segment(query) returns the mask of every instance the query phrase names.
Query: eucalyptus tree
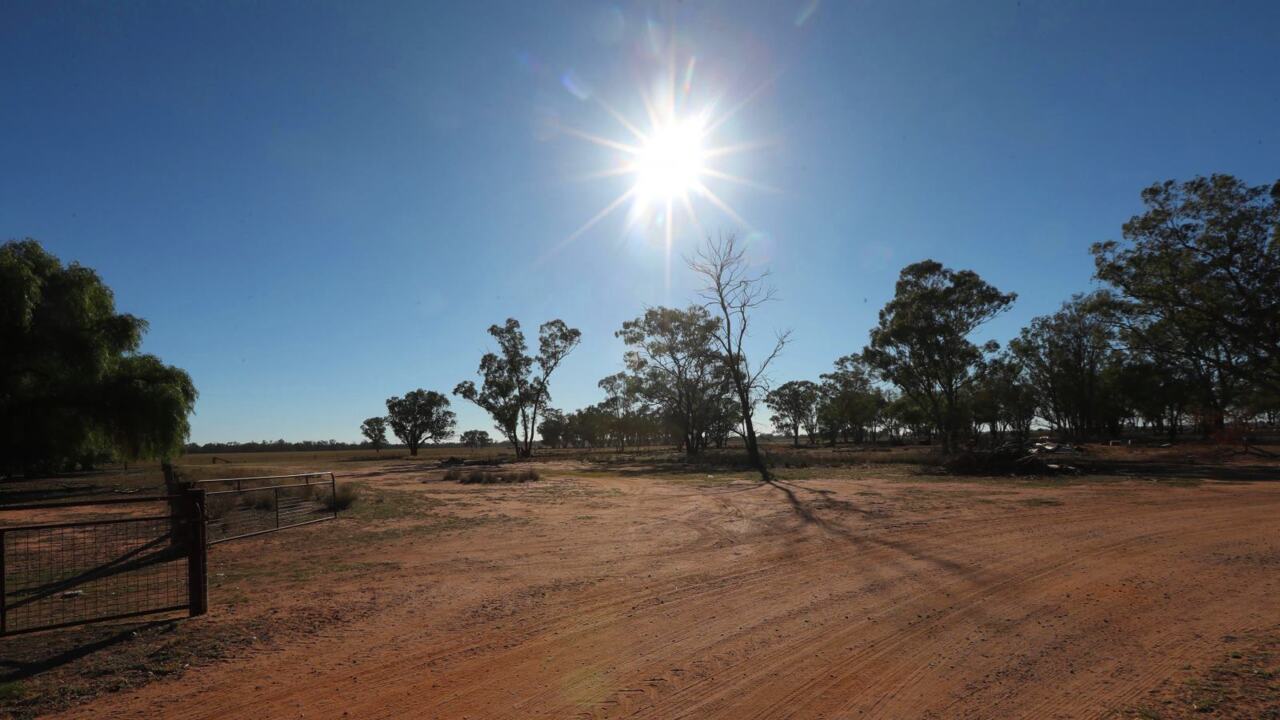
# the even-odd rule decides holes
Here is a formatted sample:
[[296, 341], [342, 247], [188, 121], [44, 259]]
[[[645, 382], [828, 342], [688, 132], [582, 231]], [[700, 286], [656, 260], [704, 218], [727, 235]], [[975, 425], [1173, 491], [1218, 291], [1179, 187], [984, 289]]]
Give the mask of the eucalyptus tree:
[[835, 360], [833, 371], [821, 375], [820, 395], [818, 417], [822, 435], [832, 444], [841, 436], [846, 440], [862, 441], [865, 429], [870, 428], [873, 433], [880, 422], [883, 409], [887, 402], [882, 393], [873, 386], [870, 369], [859, 355], [846, 355]]
[[557, 448], [566, 446], [568, 442], [568, 421], [565, 413], [557, 408], [547, 408], [543, 409], [542, 418], [537, 427], [543, 447]]
[[811, 381], [802, 380], [787, 382], [768, 392], [764, 399], [765, 404], [775, 413], [772, 419], [774, 426], [791, 435], [795, 447], [799, 447], [799, 436], [802, 429], [808, 436], [810, 443], [815, 443], [818, 429], [818, 408], [821, 395], [819, 386]]
[[[1207, 377], [1208, 372], [1239, 384], [1280, 393], [1280, 184], [1251, 186], [1230, 175], [1217, 174], [1180, 183], [1171, 180], [1152, 185], [1141, 192], [1146, 211], [1130, 219], [1122, 228], [1123, 242], [1109, 241], [1092, 245], [1097, 278], [1117, 290], [1112, 316], [1128, 346], [1140, 354], [1160, 358], [1167, 364], [1181, 364]], [[1226, 383], [1214, 377], [1220, 395], [1232, 391]]]
[[513, 446], [518, 458], [531, 457], [540, 416], [550, 400], [549, 381], [551, 375], [566, 357], [580, 342], [581, 332], [558, 319], [542, 324], [539, 329], [539, 348], [536, 356], [527, 355], [527, 342], [517, 320], [509, 318], [504, 325], [492, 325], [488, 332], [499, 344], [499, 352], [482, 355], [478, 371], [483, 383], [478, 389], [473, 381], [460, 381], [453, 392], [486, 410], [494, 420], [496, 426]]
[[407, 393], [402, 397], [394, 396], [386, 400], [388, 423], [394, 434], [409, 448], [411, 456], [417, 456], [419, 447], [426, 441], [437, 442], [451, 436], [457, 417], [449, 408], [450, 400], [439, 392], [417, 389]]
[[1104, 296], [1093, 297], [1077, 295], [1051, 315], [1034, 318], [1010, 344], [1010, 351], [1024, 369], [1037, 400], [1038, 414], [1053, 426], [1070, 436], [1080, 438], [1097, 433], [1109, 425], [1108, 418], [1109, 396], [1118, 392], [1108, 381], [1107, 369], [1123, 363], [1113, 328], [1097, 310], [1098, 303], [1105, 300]]
[[492, 445], [492, 439], [487, 431], [474, 429], [463, 432], [460, 436], [460, 441], [463, 446], [474, 448], [483, 448]]
[[617, 373], [601, 379], [598, 383], [598, 387], [606, 392], [606, 398], [599, 406], [611, 416], [611, 436], [618, 445], [619, 451], [625, 451], [627, 439], [637, 434], [643, 409], [640, 396], [641, 388], [637, 378], [623, 373]]
[[730, 384], [717, 348], [716, 337], [722, 322], [711, 316], [705, 308], [695, 305], [683, 310], [664, 307], [648, 308], [641, 317], [624, 322], [621, 329], [615, 333], [628, 347], [623, 361], [630, 374], [629, 387], [617, 376], [612, 376], [601, 384], [614, 395], [631, 390], [659, 414], [671, 420], [678, 429], [681, 445], [690, 456], [700, 451], [713, 424], [723, 420], [724, 408], [723, 397], [730, 392]]
[[362, 434], [374, 449], [378, 452], [387, 445], [387, 421], [385, 417], [372, 417], [363, 421], [360, 429]]
[[976, 329], [1002, 312], [1017, 298], [1015, 294], [1001, 292], [972, 271], [953, 271], [931, 259], [904, 267], [896, 284], [895, 295], [879, 313], [879, 323], [871, 332], [871, 341], [862, 354], [868, 365], [927, 411], [936, 427], [942, 432], [945, 450], [949, 451], [955, 447], [959, 430], [965, 425], [964, 396], [982, 359], [999, 347], [992, 341], [978, 347], [968, 338]]

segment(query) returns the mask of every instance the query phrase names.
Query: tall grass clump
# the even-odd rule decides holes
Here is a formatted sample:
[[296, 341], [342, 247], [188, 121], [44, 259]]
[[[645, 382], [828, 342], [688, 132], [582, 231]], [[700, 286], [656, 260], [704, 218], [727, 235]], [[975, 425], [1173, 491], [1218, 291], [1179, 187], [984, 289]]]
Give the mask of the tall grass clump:
[[326, 498], [326, 509], [333, 512], [345, 510], [351, 507], [359, 499], [360, 493], [360, 488], [354, 484], [344, 483], [336, 487], [332, 497]]

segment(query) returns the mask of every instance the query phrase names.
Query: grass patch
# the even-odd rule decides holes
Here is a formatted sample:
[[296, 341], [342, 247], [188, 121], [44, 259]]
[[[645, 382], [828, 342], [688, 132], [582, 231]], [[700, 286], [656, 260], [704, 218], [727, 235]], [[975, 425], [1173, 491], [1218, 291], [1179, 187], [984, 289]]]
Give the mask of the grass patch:
[[454, 468], [446, 472], [443, 477], [445, 481], [463, 484], [522, 484], [539, 480], [540, 476], [537, 470], [531, 468], [507, 471], [499, 470], [480, 470], [476, 469], [466, 470]]
[[0, 703], [7, 704], [17, 702], [23, 699], [27, 695], [27, 690], [24, 684], [20, 681], [0, 682]]
[[494, 523], [528, 524], [529, 520], [499, 514], [468, 517], [446, 515], [432, 516], [428, 521], [363, 531], [351, 537], [353, 543], [371, 543], [422, 537], [431, 537], [450, 532], [458, 532]]
[[444, 504], [444, 502], [420, 492], [405, 491], [383, 488], [373, 489], [362, 483], [350, 483], [355, 487], [360, 499], [352, 505], [345, 517], [370, 521], [381, 521], [419, 517]]

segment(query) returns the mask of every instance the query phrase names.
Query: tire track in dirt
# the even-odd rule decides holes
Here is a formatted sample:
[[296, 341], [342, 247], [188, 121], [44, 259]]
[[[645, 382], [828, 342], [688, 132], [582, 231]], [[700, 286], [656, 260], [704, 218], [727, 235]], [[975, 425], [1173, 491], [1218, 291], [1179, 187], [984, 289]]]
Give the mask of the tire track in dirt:
[[[550, 569], [595, 583], [553, 591], [527, 608], [516, 603], [518, 615], [446, 626], [466, 616], [434, 618], [429, 628], [411, 624], [425, 610], [410, 603], [291, 651], [286, 656], [315, 674], [308, 683], [275, 673], [272, 684], [244, 693], [230, 667], [217, 666], [194, 687], [160, 682], [133, 695], [103, 699], [90, 717], [146, 717], [146, 706], [171, 691], [184, 700], [166, 708], [165, 717], [335, 717], [340, 706], [354, 717], [751, 717], [809, 717], [870, 708], [870, 716], [963, 716], [995, 691], [940, 685], [930, 697], [907, 692], [930, 682], [933, 661], [965, 654], [964, 629], [1028, 625], [1045, 611], [1036, 605], [1062, 589], [1115, 579], [1105, 569], [1159, 555], [1150, 548], [1196, 548], [1231, 531], [1242, 515], [1264, 525], [1280, 494], [1242, 489], [1211, 493], [1125, 488], [1111, 497], [1089, 490], [1054, 491], [1068, 503], [1049, 510], [975, 505], [945, 520], [904, 511], [875, 519], [834, 503], [813, 513], [845, 534], [829, 532], [761, 493], [685, 495], [669, 508], [654, 491], [640, 504], [647, 533], [627, 537], [640, 545], [634, 553], [592, 544], [637, 511], [630, 498], [613, 499], [617, 509], [592, 537], [572, 538], [570, 530], [538, 529], [548, 537], [529, 544], [507, 539], [473, 550], [499, 564], [490, 573], [519, 583]], [[1113, 696], [1132, 696], [1178, 658], [1148, 664]], [[1048, 713], [1068, 712], [1069, 706], [1051, 696], [1025, 704]], [[1149, 630], [1149, 642], [1171, 643], [1180, 636], [1176, 625]], [[557, 553], [556, 558], [510, 564], [501, 555], [518, 550], [522, 554]], [[696, 531], [673, 544], [658, 529], [673, 524]], [[1086, 632], [1093, 616], [1083, 615], [1070, 626]], [[1057, 629], [1040, 633], [1037, 642], [1065, 634]], [[880, 487], [892, 501], [901, 488]], [[1076, 585], [1049, 582], [1068, 574]], [[836, 484], [837, 500], [851, 488]]]

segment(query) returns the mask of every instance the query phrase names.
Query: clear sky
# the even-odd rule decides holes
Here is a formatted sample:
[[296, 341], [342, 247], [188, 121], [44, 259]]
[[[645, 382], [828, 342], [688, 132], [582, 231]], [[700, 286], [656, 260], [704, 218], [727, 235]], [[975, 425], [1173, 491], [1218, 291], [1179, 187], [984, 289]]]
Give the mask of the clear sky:
[[[621, 368], [622, 346], [612, 332], [648, 305], [687, 303], [695, 280], [680, 261], [700, 239], [687, 213], [676, 212], [667, 253], [665, 213], [635, 211], [629, 203], [575, 236], [580, 227], [637, 182], [634, 174], [598, 175], [625, 155], [583, 135], [634, 145], [636, 139], [606, 108], [648, 131], [643, 98], [657, 98], [674, 57], [679, 116], [719, 118], [746, 101], [703, 139], [706, 146], [739, 147], [707, 163], [750, 184], [704, 175], [705, 184], [737, 217], [695, 192], [692, 208], [704, 232], [739, 232], [758, 266], [771, 268], [781, 300], [759, 316], [756, 341], [767, 345], [775, 328], [795, 331], [774, 379], [817, 379], [836, 356], [861, 349], [902, 265], [928, 257], [976, 272], [1020, 300], [986, 331], [1003, 342], [1030, 318], [1091, 287], [1090, 242], [1118, 237], [1121, 223], [1140, 210], [1139, 190], [1157, 180], [1228, 171], [1256, 184], [1280, 179], [1280, 2], [833, 2], [829, 0], [614, 5], [595, 2], [224, 2], [16, 3], [0, 4], [0, 238], [35, 237], [61, 258], [94, 267], [116, 291], [118, 308], [151, 321], [144, 349], [190, 371], [200, 392], [192, 440], [357, 439], [360, 420], [382, 412], [385, 397], [419, 387], [446, 392], [473, 375], [491, 324], [514, 315], [530, 330], [556, 316], [583, 331], [583, 343], [553, 380], [553, 405], [570, 409], [600, 400], [596, 380]], [[456, 398], [460, 429], [492, 427], [481, 411]]]

